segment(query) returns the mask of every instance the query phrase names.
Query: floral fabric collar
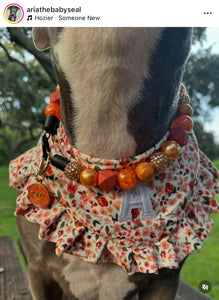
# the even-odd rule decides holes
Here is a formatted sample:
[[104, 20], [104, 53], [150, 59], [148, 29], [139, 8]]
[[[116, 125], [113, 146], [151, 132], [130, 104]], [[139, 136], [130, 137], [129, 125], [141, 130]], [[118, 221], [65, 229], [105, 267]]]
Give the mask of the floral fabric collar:
[[[42, 154], [41, 139], [36, 147], [28, 151], [10, 163], [10, 185], [19, 190], [15, 215], [23, 214], [28, 221], [40, 224], [39, 238], [56, 243], [56, 254], [60, 255], [64, 252], [78, 256], [89, 263], [102, 263], [113, 262], [119, 264], [129, 275], [136, 272], [149, 273], [157, 273], [159, 268], [178, 268], [181, 261], [192, 251], [202, 247], [202, 240], [206, 238], [213, 224], [209, 214], [219, 212], [216, 196], [219, 192], [219, 188], [217, 183], [218, 171], [203, 153], [199, 150], [194, 134], [190, 133], [187, 146], [182, 147], [181, 155], [175, 160], [170, 165], [164, 172], [157, 175], [147, 183], [141, 183], [140, 192], [143, 199], [147, 198], [147, 208], [150, 213], [146, 219], [142, 218], [141, 206], [133, 206], [131, 220], [124, 209], [126, 201], [136, 194], [132, 189], [128, 191], [116, 190], [105, 192], [98, 188], [88, 188], [76, 182], [70, 182], [61, 171], [50, 165], [46, 173], [46, 183], [51, 195], [51, 202], [48, 208], [37, 208], [28, 200], [28, 187], [35, 182], [35, 174]], [[75, 159], [85, 167], [91, 166], [102, 170], [122, 167], [123, 161], [100, 159], [83, 154], [69, 144], [63, 128], [60, 126], [56, 135], [51, 137], [50, 145], [51, 155], [60, 154], [70, 160]], [[150, 156], [166, 140], [168, 133], [162, 140], [147, 152], [125, 161], [126, 165], [131, 165], [142, 158]], [[126, 218], [121, 218], [123, 213]]]

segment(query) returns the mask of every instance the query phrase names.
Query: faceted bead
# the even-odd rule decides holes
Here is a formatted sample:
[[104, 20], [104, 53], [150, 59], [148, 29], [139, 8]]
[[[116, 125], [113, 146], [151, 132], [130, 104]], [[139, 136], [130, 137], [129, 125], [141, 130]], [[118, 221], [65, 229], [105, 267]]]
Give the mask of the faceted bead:
[[186, 132], [190, 132], [191, 131], [193, 127], [193, 123], [192, 119], [188, 116], [184, 115], [182, 115], [178, 117], [177, 118], [173, 123], [171, 127], [171, 128], [175, 128], [182, 127]]
[[94, 169], [87, 168], [83, 170], [80, 173], [80, 180], [81, 184], [87, 187], [93, 187], [97, 185], [97, 180], [98, 172]]
[[143, 181], [147, 181], [151, 179], [154, 175], [154, 169], [152, 164], [148, 162], [143, 162], [141, 163], [135, 168], [136, 174], [139, 179]]
[[186, 115], [192, 117], [193, 113], [193, 109], [192, 108], [189, 104], [184, 103], [180, 103], [182, 104], [179, 104], [178, 109], [178, 115]]
[[116, 185], [116, 173], [111, 170], [105, 170], [98, 172], [98, 186], [107, 192], [113, 189]]
[[126, 168], [120, 170], [117, 175], [117, 182], [119, 186], [120, 187], [124, 189], [129, 189], [136, 185], [137, 180], [137, 176], [134, 169]]
[[182, 127], [177, 127], [179, 128], [172, 128], [169, 135], [168, 139], [171, 140], [173, 140], [177, 142], [181, 147], [186, 145], [188, 141], [188, 137], [189, 133], [185, 131]]
[[166, 154], [163, 153], [159, 151], [155, 151], [149, 158], [149, 160], [153, 167], [156, 174], [159, 173], [163, 172], [168, 166], [169, 164], [169, 160]]
[[171, 140], [167, 141], [161, 146], [161, 151], [165, 154], [166, 154], [169, 160], [173, 160], [177, 158], [180, 154], [181, 153], [181, 149], [180, 145], [176, 142]]
[[53, 115], [57, 117], [60, 122], [60, 105], [57, 103], [52, 103], [48, 105], [47, 106], [45, 110], [45, 114], [46, 116], [51, 115]]
[[79, 181], [80, 177], [80, 173], [83, 169], [83, 167], [77, 162], [69, 162], [66, 166], [64, 170], [64, 173], [67, 178], [72, 181], [74, 180], [75, 181]]
[[56, 90], [56, 91], [50, 94], [50, 103], [52, 103], [59, 102], [60, 98], [60, 94], [59, 90]]

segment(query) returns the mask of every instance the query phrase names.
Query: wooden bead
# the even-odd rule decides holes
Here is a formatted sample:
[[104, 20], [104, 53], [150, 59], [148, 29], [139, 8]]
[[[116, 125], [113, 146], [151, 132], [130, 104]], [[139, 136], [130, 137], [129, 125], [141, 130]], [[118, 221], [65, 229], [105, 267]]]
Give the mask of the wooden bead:
[[96, 170], [94, 169], [87, 168], [83, 170], [82, 170], [80, 174], [80, 180], [81, 184], [87, 187], [93, 187], [97, 185], [97, 176], [98, 174]]
[[193, 113], [193, 109], [192, 108], [189, 104], [183, 103], [181, 104], [179, 104], [178, 109], [178, 115], [186, 115], [192, 117]]
[[69, 162], [66, 166], [64, 170], [64, 173], [67, 178], [72, 181], [74, 180], [75, 181], [79, 181], [80, 177], [80, 173], [83, 169], [83, 167], [77, 162]]
[[165, 154], [166, 154], [169, 160], [173, 160], [177, 158], [180, 154], [181, 153], [181, 149], [180, 145], [176, 142], [171, 140], [167, 141], [161, 146], [161, 151]]
[[116, 185], [116, 173], [111, 170], [105, 170], [98, 172], [98, 186], [107, 192], [113, 189]]
[[48, 105], [47, 106], [45, 110], [45, 114], [47, 118], [48, 115], [53, 115], [57, 117], [60, 122], [60, 105], [57, 103], [52, 103]]
[[186, 132], [190, 132], [193, 128], [193, 123], [192, 119], [188, 116], [184, 115], [182, 115], [178, 117], [177, 118], [173, 123], [171, 127], [171, 128], [175, 128], [182, 127]]
[[152, 165], [154, 169], [154, 172], [157, 174], [162, 172], [167, 168], [169, 164], [169, 160], [167, 156], [163, 153], [159, 151], [155, 151], [149, 158], [149, 160]]
[[136, 185], [137, 180], [137, 176], [136, 173], [134, 169], [126, 168], [120, 170], [117, 175], [117, 182], [119, 186], [120, 187], [124, 189], [129, 189]]
[[141, 180], [143, 181], [147, 181], [151, 179], [154, 175], [154, 169], [152, 164], [148, 162], [143, 162], [141, 163], [137, 166], [135, 170], [136, 172], [137, 177]]

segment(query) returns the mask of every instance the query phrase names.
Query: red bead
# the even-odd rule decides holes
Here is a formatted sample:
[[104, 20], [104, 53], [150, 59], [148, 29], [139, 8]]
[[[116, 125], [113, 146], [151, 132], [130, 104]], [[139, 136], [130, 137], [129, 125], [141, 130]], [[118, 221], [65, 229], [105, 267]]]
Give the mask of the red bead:
[[181, 147], [187, 144], [188, 140], [188, 134], [189, 136], [188, 132], [187, 132], [181, 127], [177, 127], [179, 128], [172, 128], [169, 135], [168, 139], [171, 140], [172, 140], [178, 143]]
[[60, 105], [57, 103], [52, 103], [48, 105], [47, 106], [45, 110], [45, 114], [47, 118], [48, 115], [53, 115], [57, 117], [60, 122]]
[[185, 131], [189, 132], [191, 131], [193, 127], [193, 123], [192, 119], [188, 116], [184, 115], [182, 115], [178, 117], [173, 123], [171, 127], [171, 128], [175, 128], [182, 127]]
[[116, 173], [111, 170], [102, 170], [104, 171], [99, 171], [98, 176], [98, 186], [107, 192], [113, 189], [116, 185]]
[[124, 189], [129, 189], [133, 187], [136, 183], [137, 181], [137, 177], [136, 173], [134, 169], [126, 168], [120, 170], [117, 175], [117, 182], [120, 187]]

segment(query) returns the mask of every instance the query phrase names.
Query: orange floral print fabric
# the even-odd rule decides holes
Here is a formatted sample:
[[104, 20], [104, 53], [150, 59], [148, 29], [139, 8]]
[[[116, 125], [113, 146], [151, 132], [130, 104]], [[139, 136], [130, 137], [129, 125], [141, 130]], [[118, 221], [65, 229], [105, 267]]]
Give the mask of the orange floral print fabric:
[[[218, 171], [203, 153], [199, 149], [193, 133], [191, 132], [187, 146], [182, 147], [182, 153], [164, 172], [154, 176], [147, 184], [150, 194], [154, 215], [154, 219], [143, 221], [139, 218], [140, 212], [136, 209], [132, 209], [132, 222], [119, 222], [118, 217], [120, 213], [123, 199], [122, 195], [123, 191], [116, 189], [109, 192], [105, 192], [97, 187], [90, 189], [76, 182], [70, 182], [61, 171], [52, 166], [47, 169], [45, 183], [51, 195], [50, 205], [46, 208], [37, 208], [28, 200], [28, 187], [35, 182], [35, 175], [42, 153], [40, 141], [35, 148], [28, 151], [10, 163], [10, 185], [19, 190], [15, 215], [24, 215], [28, 221], [40, 224], [39, 237], [48, 241], [56, 243], [56, 254], [60, 255], [64, 252], [78, 256], [89, 263], [105, 263], [110, 261], [120, 265], [129, 275], [136, 272], [151, 273], [157, 273], [159, 268], [178, 268], [181, 261], [194, 250], [202, 247], [202, 240], [206, 238], [213, 224], [209, 214], [219, 212], [216, 196], [219, 192], [217, 181]], [[69, 144], [63, 128], [60, 126], [56, 135], [51, 137], [50, 142], [51, 155], [59, 154], [70, 160], [76, 160], [83, 166], [99, 169], [114, 169], [123, 167], [123, 163], [127, 166], [132, 165], [151, 155], [167, 138], [168, 134], [154, 147], [141, 155], [124, 160], [108, 160], [91, 157], [81, 153]]]

